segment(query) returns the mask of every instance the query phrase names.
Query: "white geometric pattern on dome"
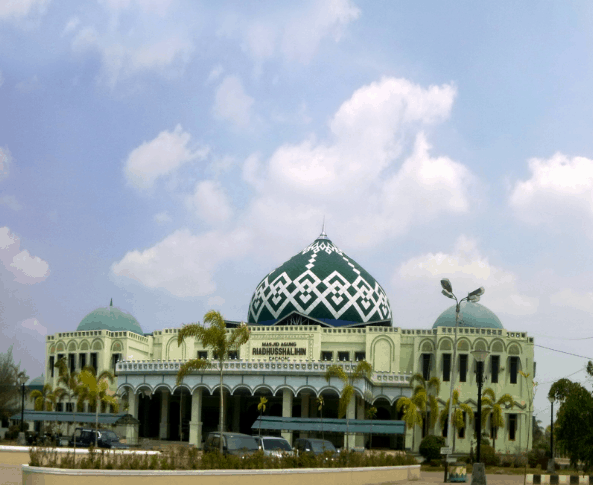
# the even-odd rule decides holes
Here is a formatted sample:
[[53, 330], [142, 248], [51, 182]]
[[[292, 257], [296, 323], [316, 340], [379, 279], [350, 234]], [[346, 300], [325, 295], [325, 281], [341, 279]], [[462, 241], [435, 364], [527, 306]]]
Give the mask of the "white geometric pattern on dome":
[[[293, 280], [288, 275], [285, 271], [278, 275], [270, 282], [270, 277], [275, 271], [270, 272], [261, 282], [256, 289], [252, 299], [249, 311], [253, 318], [253, 321], [257, 322], [263, 310], [267, 309], [274, 319], [278, 319], [288, 305], [292, 305], [294, 309], [303, 314], [308, 314], [319, 305], [324, 306], [334, 319], [339, 319], [349, 309], [355, 310], [362, 322], [368, 322], [374, 314], [378, 314], [381, 320], [391, 319], [391, 309], [386, 294], [380, 285], [376, 282], [372, 285], [362, 276], [360, 272], [347, 256], [327, 239], [322, 241], [318, 239], [302, 251], [301, 254], [312, 253], [305, 266], [306, 270]], [[329, 254], [334, 252], [341, 256], [354, 273], [355, 279], [352, 283], [348, 282], [344, 276], [335, 271], [322, 280], [313, 272], [319, 251]], [[293, 286], [292, 292], [288, 289]]]

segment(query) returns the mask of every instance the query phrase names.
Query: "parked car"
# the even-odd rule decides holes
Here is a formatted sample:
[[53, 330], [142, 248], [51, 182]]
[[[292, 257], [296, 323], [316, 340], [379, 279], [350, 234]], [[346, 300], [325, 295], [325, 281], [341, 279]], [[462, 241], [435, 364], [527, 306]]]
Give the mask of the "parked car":
[[[228, 432], [222, 432], [223, 448], [223, 455], [232, 455], [243, 456], [253, 454], [259, 450], [256, 440], [251, 436], [245, 434]], [[205, 442], [204, 449], [205, 452], [217, 452], [220, 448], [221, 432], [210, 432]]]
[[98, 430], [87, 428], [79, 428], [81, 427], [75, 429], [74, 434], [70, 439], [68, 443], [70, 447], [74, 447], [74, 436], [76, 436], [76, 446], [84, 447], [95, 446], [95, 435], [97, 438], [97, 446], [101, 448], [116, 449], [129, 449], [129, 445], [121, 443], [117, 434], [110, 430]]
[[304, 452], [311, 453], [315, 455], [320, 455], [327, 451], [332, 452], [335, 456], [337, 453], [336, 449], [330, 441], [319, 439], [300, 438], [295, 441], [294, 448], [299, 454]]
[[294, 455], [294, 452], [289, 442], [285, 438], [273, 436], [254, 436], [255, 439], [260, 449], [268, 456], [275, 456], [280, 457], [283, 455]]

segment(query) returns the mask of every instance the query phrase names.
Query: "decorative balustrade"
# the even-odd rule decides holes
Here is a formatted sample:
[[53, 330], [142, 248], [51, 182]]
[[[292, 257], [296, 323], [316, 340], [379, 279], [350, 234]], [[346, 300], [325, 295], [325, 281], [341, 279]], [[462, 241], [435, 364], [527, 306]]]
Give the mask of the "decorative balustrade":
[[[341, 366], [346, 372], [355, 370], [355, 364], [338, 362], [338, 363], [318, 361], [259, 361], [227, 360], [223, 362], [223, 371], [233, 373], [274, 373], [291, 374], [324, 375], [330, 366], [335, 365]], [[172, 372], [177, 372], [186, 360], [171, 360], [167, 361], [155, 360], [131, 360], [118, 362], [116, 368], [118, 375], [145, 373]], [[410, 383], [411, 373], [399, 374], [384, 372], [372, 372], [371, 381], [383, 384], [395, 383]], [[201, 372], [205, 373], [216, 373], [220, 371], [218, 362], [212, 362], [211, 367]]]

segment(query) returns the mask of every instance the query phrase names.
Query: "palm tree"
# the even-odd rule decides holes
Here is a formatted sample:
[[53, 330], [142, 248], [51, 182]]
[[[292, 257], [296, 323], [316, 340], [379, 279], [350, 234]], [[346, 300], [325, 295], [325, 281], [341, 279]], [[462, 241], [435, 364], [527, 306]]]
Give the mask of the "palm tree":
[[[59, 372], [58, 385], [62, 383], [64, 387], [60, 387], [56, 388], [55, 392], [58, 396], [58, 400], [61, 401], [64, 399], [71, 401], [78, 397], [80, 381], [77, 372], [69, 372], [65, 357], [55, 363], [54, 367], [58, 368]], [[76, 424], [75, 419], [76, 403], [72, 403], [72, 413], [74, 428]], [[76, 447], [76, 437], [73, 433], [74, 445], [74, 454]], [[69, 435], [70, 424], [68, 424], [67, 433]]]
[[[455, 450], [456, 435], [455, 430], [459, 430], [465, 427], [464, 413], [468, 415], [470, 423], [473, 422], [473, 411], [467, 403], [461, 403], [459, 400], [460, 395], [459, 390], [455, 389], [453, 392], [453, 409], [452, 418], [453, 430], [447, 430], [453, 433], [453, 453]], [[441, 411], [439, 420], [442, 429], [444, 429], [448, 419], [450, 400], [447, 400], [444, 409]]]
[[377, 411], [377, 409], [375, 406], [371, 406], [371, 407], [367, 409], [365, 413], [367, 418], [371, 420], [371, 427], [369, 445], [369, 450], [371, 450], [372, 446], [372, 421], [376, 415]]
[[498, 428], [504, 428], [504, 417], [502, 409], [502, 405], [508, 406], [511, 408], [516, 404], [510, 394], [505, 394], [498, 399], [496, 397], [494, 390], [491, 388], [487, 388], [483, 391], [482, 398], [482, 414], [481, 418], [482, 422], [482, 426], [485, 430], [488, 417], [489, 415], [491, 418], [491, 428], [493, 428], [493, 447], [495, 450], [495, 444]]
[[[204, 324], [209, 324], [209, 328], [197, 323], [185, 325], [178, 332], [178, 345], [180, 346], [186, 338], [195, 338], [200, 341], [204, 348], [212, 347], [215, 359], [218, 360], [218, 366], [220, 374], [220, 396], [219, 427], [221, 434], [224, 430], [223, 399], [223, 362], [228, 356], [229, 351], [237, 349], [248, 341], [250, 333], [248, 326], [243, 323], [228, 333], [224, 319], [218, 311], [210, 310], [204, 317]], [[177, 375], [177, 386], [183, 381], [184, 377], [193, 371], [199, 371], [212, 367], [212, 363], [204, 359], [192, 359], [182, 365]], [[220, 438], [220, 453], [222, 454], [223, 440]]]
[[403, 420], [407, 429], [412, 429], [412, 450], [415, 450], [415, 426], [422, 426], [423, 421], [422, 417], [425, 409], [426, 399], [422, 394], [422, 392], [417, 392], [412, 398], [402, 397], [397, 400], [396, 407], [396, 411], [400, 412], [402, 408], [404, 409]]
[[[410, 381], [410, 385], [414, 385], [414, 381], [418, 381], [418, 385], [414, 389], [413, 395], [418, 395], [425, 400], [424, 406], [423, 417], [424, 422], [429, 424], [428, 435], [432, 434], [433, 429], [438, 419], [438, 404], [437, 397], [440, 392], [441, 381], [438, 377], [434, 376], [427, 381], [424, 378], [422, 374], [417, 373], [413, 375]], [[430, 422], [428, 422], [428, 411], [430, 411]], [[434, 388], [435, 393], [431, 393]]]
[[[34, 407], [35, 411], [52, 411], [54, 407], [57, 400], [57, 397], [53, 390], [52, 386], [49, 384], [45, 384], [41, 391], [35, 390], [30, 393], [30, 398], [33, 403], [34, 401]], [[42, 420], [41, 425], [41, 431], [40, 433], [42, 437], [43, 435], [44, 422]]]
[[[338, 412], [339, 418], [346, 416], [346, 422], [347, 430], [346, 435], [348, 438], [349, 432], [349, 419], [347, 415], [347, 410], [350, 403], [355, 392], [354, 383], [357, 380], [365, 377], [370, 379], [372, 368], [371, 364], [370, 364], [364, 360], [360, 360], [353, 371], [346, 372], [342, 366], [337, 365], [333, 365], [328, 368], [325, 374], [325, 379], [329, 382], [331, 377], [338, 377], [343, 383], [343, 387], [340, 395]], [[348, 439], [346, 439], [346, 448], [348, 451]], [[350, 367], [352, 369], [352, 363]]]
[[321, 428], [322, 436], [323, 441], [324, 439], [324, 434], [323, 423], [322, 410], [324, 405], [324, 401], [323, 396], [319, 396], [316, 401], [316, 402], [318, 406], [318, 410], [320, 413]]
[[77, 388], [77, 393], [79, 401], [88, 402], [95, 411], [96, 415], [95, 420], [95, 447], [97, 446], [98, 436], [98, 415], [101, 404], [106, 405], [111, 405], [114, 412], [118, 412], [119, 408], [119, 402], [114, 396], [115, 393], [109, 390], [109, 384], [114, 381], [114, 375], [109, 371], [104, 371], [98, 376], [89, 369], [86, 368], [79, 373], [80, 384]]
[[266, 407], [266, 403], [268, 402], [267, 398], [263, 397], [260, 397], [260, 403], [259, 403], [257, 408], [260, 413], [260, 419], [259, 434], [260, 439], [261, 437], [261, 430], [262, 418], [263, 412], [265, 412]]

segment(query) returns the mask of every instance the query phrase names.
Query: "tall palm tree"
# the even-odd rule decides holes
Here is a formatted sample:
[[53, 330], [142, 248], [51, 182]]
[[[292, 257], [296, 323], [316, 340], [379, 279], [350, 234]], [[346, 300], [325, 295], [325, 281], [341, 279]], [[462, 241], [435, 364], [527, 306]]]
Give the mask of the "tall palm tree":
[[322, 440], [324, 440], [324, 436], [323, 421], [322, 411], [324, 404], [324, 399], [321, 395], [317, 398], [316, 402], [318, 406], [318, 410], [320, 413], [321, 428], [322, 436]]
[[[346, 415], [346, 424], [347, 430], [346, 435], [348, 438], [349, 432], [349, 419], [347, 415], [347, 409], [355, 393], [354, 384], [356, 380], [366, 377], [370, 379], [372, 368], [371, 364], [364, 360], [360, 360], [357, 364], [355, 368], [349, 372], [346, 372], [342, 366], [336, 365], [332, 365], [326, 370], [325, 379], [329, 382], [331, 377], [336, 377], [343, 381], [343, 387], [340, 394], [338, 414], [340, 419]], [[348, 450], [348, 440], [346, 437], [346, 449]], [[350, 368], [352, 369], [352, 362]]]
[[[250, 332], [248, 326], [244, 323], [227, 333], [225, 321], [219, 312], [212, 310], [204, 315], [204, 325], [197, 323], [185, 325], [178, 332], [178, 345], [180, 346], [186, 338], [195, 338], [200, 341], [204, 348], [212, 347], [214, 356], [217, 361], [220, 374], [220, 396], [219, 427], [221, 434], [224, 430], [223, 399], [223, 361], [228, 358], [229, 351], [237, 349], [249, 340]], [[194, 371], [200, 371], [212, 367], [212, 363], [205, 359], [193, 359], [184, 363], [178, 372], [176, 381], [178, 386], [183, 381], [184, 377]], [[222, 455], [223, 439], [220, 439], [220, 452]], [[209, 323], [209, 327], [204, 326]]]
[[[59, 402], [66, 398], [68, 401], [72, 401], [79, 396], [78, 395], [80, 382], [77, 372], [70, 372], [66, 362], [66, 358], [61, 358], [55, 363], [54, 367], [58, 368], [59, 374], [58, 381], [58, 385], [64, 385], [56, 388], [55, 393], [57, 394]], [[76, 403], [72, 403], [72, 414], [74, 427], [76, 427], [75, 419]], [[74, 445], [74, 450], [76, 450], [76, 437], [73, 433]], [[69, 435], [70, 424], [68, 424], [67, 433]]]
[[[416, 380], [418, 383], [414, 390], [413, 395], [418, 395], [425, 400], [423, 415], [424, 422], [429, 424], [428, 435], [432, 434], [433, 429], [438, 419], [438, 404], [437, 397], [440, 392], [441, 381], [438, 377], [434, 376], [427, 381], [424, 378], [422, 374], [417, 373], [412, 376], [410, 383], [412, 386]], [[428, 413], [430, 410], [430, 419], [428, 423]]]
[[111, 405], [114, 412], [119, 411], [119, 402], [114, 396], [115, 393], [109, 390], [109, 384], [114, 381], [114, 375], [109, 371], [104, 371], [98, 376], [90, 369], [86, 369], [81, 371], [79, 375], [80, 383], [77, 389], [78, 397], [79, 401], [88, 402], [95, 411], [95, 447], [97, 446], [98, 436], [98, 417], [100, 405]]
[[369, 450], [371, 450], [372, 446], [372, 421], [376, 415], [378, 409], [374, 406], [370, 406], [365, 412], [366, 417], [371, 420], [371, 427], [369, 445]]
[[[34, 401], [34, 411], [51, 411], [53, 410], [57, 400], [57, 397], [53, 390], [52, 386], [49, 384], [45, 384], [41, 391], [35, 390], [30, 393], [30, 398], [33, 403]], [[41, 431], [40, 433], [43, 437], [44, 420], [41, 423]]]
[[482, 394], [482, 414], [481, 418], [482, 422], [482, 428], [486, 429], [487, 420], [489, 415], [491, 418], [491, 426], [493, 429], [493, 447], [495, 450], [495, 444], [498, 428], [504, 428], [504, 417], [502, 407], [502, 405], [514, 407], [515, 403], [511, 395], [506, 393], [497, 400], [494, 390], [491, 388], [486, 388]]
[[260, 411], [260, 419], [259, 434], [260, 439], [261, 437], [261, 424], [263, 412], [265, 412], [266, 407], [266, 403], [269, 401], [263, 396], [261, 397], [260, 398], [260, 402], [257, 407], [258, 411]]
[[[456, 435], [456, 431], [465, 427], [464, 413], [468, 415], [470, 424], [473, 420], [473, 411], [467, 403], [460, 402], [460, 395], [459, 390], [455, 389], [453, 392], [453, 408], [452, 419], [453, 429], [448, 429], [448, 432], [453, 432], [453, 452], [455, 451]], [[447, 400], [444, 409], [441, 411], [439, 420], [442, 429], [444, 429], [448, 419], [450, 400]]]
[[412, 429], [412, 450], [415, 450], [415, 426], [422, 426], [423, 420], [422, 416], [425, 410], [426, 401], [426, 397], [422, 396], [422, 392], [418, 392], [410, 398], [406, 397], [402, 397], [397, 400], [396, 407], [396, 411], [400, 412], [402, 408], [404, 409], [403, 420], [407, 429]]

